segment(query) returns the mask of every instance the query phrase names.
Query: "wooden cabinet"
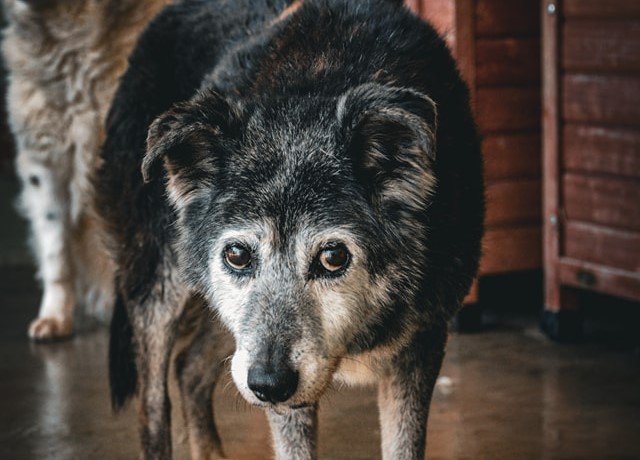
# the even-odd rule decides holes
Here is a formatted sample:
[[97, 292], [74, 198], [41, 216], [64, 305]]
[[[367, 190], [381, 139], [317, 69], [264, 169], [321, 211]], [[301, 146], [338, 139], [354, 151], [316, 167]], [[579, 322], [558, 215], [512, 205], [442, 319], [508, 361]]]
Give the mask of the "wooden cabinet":
[[543, 29], [544, 123], [544, 206], [545, 330], [551, 336], [562, 340], [580, 332], [578, 308], [575, 287], [640, 300], [640, 1], [634, 0], [542, 0]]
[[[475, 114], [483, 140], [482, 145], [484, 158], [487, 200], [486, 233], [479, 276], [540, 268], [542, 259], [541, 196], [541, 114], [540, 23], [539, 0], [420, 0], [408, 3], [418, 14], [431, 22], [446, 39], [470, 88]], [[466, 301], [473, 302], [478, 300], [476, 290]]]

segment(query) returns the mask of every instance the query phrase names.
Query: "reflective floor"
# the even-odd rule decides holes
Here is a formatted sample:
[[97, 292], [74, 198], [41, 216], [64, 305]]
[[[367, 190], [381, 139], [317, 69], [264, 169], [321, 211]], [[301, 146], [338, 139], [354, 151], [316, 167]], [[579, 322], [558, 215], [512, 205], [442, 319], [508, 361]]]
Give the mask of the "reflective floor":
[[[468, 459], [515, 460], [640, 459], [640, 355], [635, 347], [613, 347], [601, 342], [567, 346], [550, 343], [538, 332], [534, 315], [512, 321], [506, 320], [480, 334], [451, 336], [446, 361], [432, 407], [427, 452], [428, 459], [457, 460]], [[116, 417], [111, 414], [107, 394], [106, 359], [107, 339], [105, 329], [86, 327], [71, 341], [45, 345], [29, 344], [25, 332], [39, 296], [28, 270], [3, 270], [0, 277], [0, 459], [137, 459], [136, 425], [133, 407]], [[374, 391], [343, 389], [333, 390], [321, 405], [320, 457], [324, 459], [379, 459], [379, 433]], [[217, 419], [228, 455], [235, 459], [271, 459], [268, 430], [262, 413], [245, 405], [230, 382], [223, 382], [216, 394]], [[188, 454], [177, 402], [174, 406], [174, 458], [187, 460]]]

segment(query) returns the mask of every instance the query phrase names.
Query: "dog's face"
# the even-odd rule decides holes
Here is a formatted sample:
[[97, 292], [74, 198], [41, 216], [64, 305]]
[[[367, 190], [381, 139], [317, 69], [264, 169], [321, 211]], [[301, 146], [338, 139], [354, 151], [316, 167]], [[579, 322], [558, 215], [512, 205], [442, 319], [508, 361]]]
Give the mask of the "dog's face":
[[160, 158], [164, 160], [169, 197], [178, 213], [178, 252], [185, 281], [206, 295], [216, 311], [235, 336], [236, 348], [232, 363], [232, 375], [243, 396], [254, 404], [280, 407], [299, 407], [316, 403], [343, 359], [376, 346], [391, 346], [403, 338], [425, 264], [426, 227], [424, 217], [436, 184], [432, 169], [435, 141], [435, 105], [429, 98], [414, 91], [371, 84], [357, 87], [336, 98], [312, 97], [234, 104], [215, 94], [202, 94], [158, 118], [150, 128], [143, 172], [147, 181], [157, 172]]

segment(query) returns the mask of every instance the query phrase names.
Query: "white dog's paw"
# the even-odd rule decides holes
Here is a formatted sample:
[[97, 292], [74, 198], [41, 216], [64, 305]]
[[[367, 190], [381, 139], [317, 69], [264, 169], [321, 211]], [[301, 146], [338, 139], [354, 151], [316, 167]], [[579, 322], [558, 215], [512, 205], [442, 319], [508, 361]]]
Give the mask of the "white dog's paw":
[[73, 334], [73, 324], [70, 319], [55, 317], [38, 317], [30, 325], [28, 333], [31, 339], [37, 341], [46, 341], [63, 339], [68, 338]]

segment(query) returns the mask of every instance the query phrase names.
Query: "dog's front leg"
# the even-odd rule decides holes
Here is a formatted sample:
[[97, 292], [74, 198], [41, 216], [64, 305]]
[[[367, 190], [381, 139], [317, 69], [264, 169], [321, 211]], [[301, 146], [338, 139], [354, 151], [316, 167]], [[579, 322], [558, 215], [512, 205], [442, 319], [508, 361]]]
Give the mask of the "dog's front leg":
[[[177, 323], [183, 311], [187, 296], [175, 293], [169, 286], [165, 285], [164, 289], [159, 287], [150, 296], [150, 300], [134, 307], [129, 313], [133, 325], [136, 350], [136, 361], [138, 373], [138, 389], [137, 394], [139, 425], [142, 444], [142, 457], [146, 460], [167, 460], [171, 458], [171, 406], [168, 393], [168, 371], [172, 349], [174, 345]], [[163, 291], [163, 295], [155, 294]]]
[[176, 359], [175, 364], [176, 375], [182, 400], [182, 408], [188, 435], [192, 460], [210, 460], [226, 458], [223, 450], [214, 419], [212, 400], [214, 387], [223, 369], [224, 360], [233, 352], [233, 340], [221, 324], [215, 320], [211, 321], [209, 313], [200, 302], [194, 301], [192, 305], [192, 310], [202, 309], [195, 313], [198, 323], [198, 328]]
[[267, 411], [273, 439], [277, 460], [312, 460], [317, 458], [317, 406], [291, 410], [283, 414], [279, 414], [271, 410]]
[[378, 396], [380, 415], [383, 460], [423, 460], [426, 442], [426, 429], [431, 397], [444, 355], [444, 349], [448, 328], [444, 325], [435, 329], [419, 333], [408, 348], [395, 357], [390, 375], [380, 382]]
[[22, 210], [30, 221], [34, 247], [38, 259], [39, 273], [42, 279], [44, 291], [37, 318], [29, 326], [28, 335], [35, 340], [47, 340], [69, 337], [73, 331], [73, 315], [76, 302], [75, 294], [73, 265], [71, 255], [71, 219], [69, 209], [69, 198], [67, 171], [70, 166], [57, 156], [45, 151], [32, 151], [21, 148], [17, 160], [18, 171], [23, 180], [23, 188], [20, 200]]

